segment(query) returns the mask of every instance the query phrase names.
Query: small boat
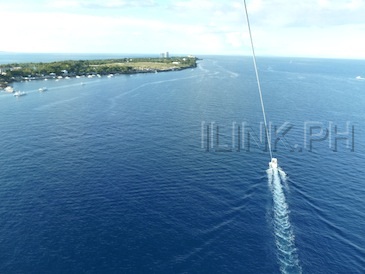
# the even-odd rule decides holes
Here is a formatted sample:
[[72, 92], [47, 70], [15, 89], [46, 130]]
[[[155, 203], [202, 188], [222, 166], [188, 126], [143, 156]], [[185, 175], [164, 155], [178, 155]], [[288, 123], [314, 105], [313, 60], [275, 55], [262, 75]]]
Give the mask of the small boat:
[[13, 87], [9, 86], [5, 87], [4, 91], [9, 93], [13, 93], [14, 91]]
[[278, 166], [277, 158], [272, 158], [270, 163], [269, 164], [269, 168], [277, 168]]
[[43, 92], [49, 90], [45, 87], [41, 88], [38, 89], [39, 92]]
[[14, 93], [14, 96], [17, 97], [23, 96], [27, 94], [24, 92], [18, 91]]

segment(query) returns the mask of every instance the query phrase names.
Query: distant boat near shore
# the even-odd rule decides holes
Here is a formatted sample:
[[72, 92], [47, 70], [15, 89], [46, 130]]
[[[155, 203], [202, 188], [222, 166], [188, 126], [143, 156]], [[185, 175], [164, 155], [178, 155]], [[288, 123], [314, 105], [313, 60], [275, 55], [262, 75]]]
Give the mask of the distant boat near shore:
[[9, 93], [13, 93], [14, 91], [13, 87], [9, 86], [5, 87], [4, 91]]
[[44, 88], [39, 88], [38, 90], [39, 92], [43, 92], [48, 90], [47, 87], [42, 87]]
[[13, 96], [18, 97], [26, 95], [26, 93], [21, 91], [18, 91], [13, 94], [15, 95]]

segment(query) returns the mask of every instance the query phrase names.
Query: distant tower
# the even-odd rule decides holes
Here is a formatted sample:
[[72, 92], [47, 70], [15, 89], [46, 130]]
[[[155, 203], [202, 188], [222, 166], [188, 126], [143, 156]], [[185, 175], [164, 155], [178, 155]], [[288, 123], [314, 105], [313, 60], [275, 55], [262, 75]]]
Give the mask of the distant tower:
[[169, 52], [164, 52], [160, 54], [160, 58], [169, 58]]

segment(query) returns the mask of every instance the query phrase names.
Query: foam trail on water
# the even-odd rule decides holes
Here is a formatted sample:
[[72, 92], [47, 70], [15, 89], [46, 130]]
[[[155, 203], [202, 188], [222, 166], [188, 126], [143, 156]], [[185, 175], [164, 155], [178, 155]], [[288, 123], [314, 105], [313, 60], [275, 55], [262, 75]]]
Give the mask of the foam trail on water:
[[273, 198], [273, 222], [277, 252], [281, 273], [302, 273], [302, 270], [300, 266], [297, 251], [294, 240], [294, 235], [289, 218], [289, 211], [282, 184], [286, 182], [286, 174], [281, 168], [271, 168], [267, 170], [268, 178], [268, 182]]
[[279, 166], [278, 168], [278, 172], [280, 176], [281, 181], [287, 190], [289, 188], [287, 182], [287, 175]]

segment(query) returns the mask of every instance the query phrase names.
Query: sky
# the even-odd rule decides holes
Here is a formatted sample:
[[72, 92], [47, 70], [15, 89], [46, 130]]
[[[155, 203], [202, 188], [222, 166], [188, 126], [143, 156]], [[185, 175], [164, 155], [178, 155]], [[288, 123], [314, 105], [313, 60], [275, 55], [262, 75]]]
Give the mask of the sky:
[[[88, 53], [120, 53], [157, 54], [168, 51], [172, 55], [186, 54], [199, 55], [217, 54], [222, 55], [251, 55], [247, 23], [244, 10], [243, 0], [30, 0], [0, 0], [0, 51], [23, 52]], [[246, 0], [250, 19], [256, 54], [262, 56], [317, 57], [365, 59], [365, 0], [304, 0], [300, 1], [278, 0]]]

